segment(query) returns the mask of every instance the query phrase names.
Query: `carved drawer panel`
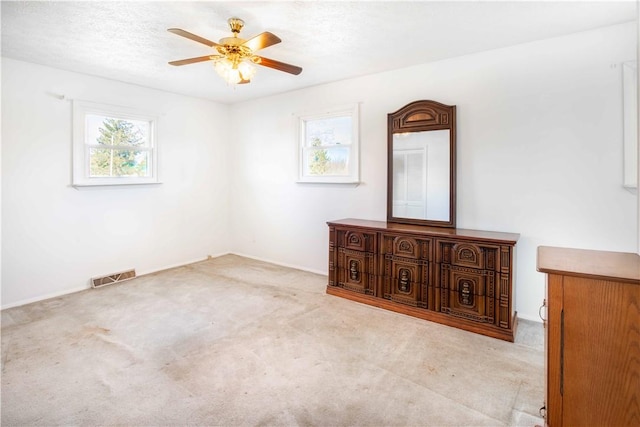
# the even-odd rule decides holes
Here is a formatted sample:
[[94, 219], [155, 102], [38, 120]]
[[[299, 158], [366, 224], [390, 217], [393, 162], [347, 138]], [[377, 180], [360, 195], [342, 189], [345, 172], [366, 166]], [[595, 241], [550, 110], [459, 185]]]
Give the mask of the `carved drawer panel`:
[[440, 246], [440, 250], [441, 262], [444, 263], [481, 269], [498, 270], [498, 261], [499, 247], [493, 247], [481, 246], [473, 243], [463, 242], [456, 243], [452, 242], [439, 242]]
[[441, 264], [441, 287], [449, 289], [456, 292], [461, 292], [463, 287], [465, 293], [492, 298], [498, 298], [497, 273], [490, 270], [482, 270], [445, 264]]
[[443, 281], [443, 286], [441, 290], [441, 311], [450, 314], [480, 322], [489, 323], [495, 323], [495, 313], [497, 302], [495, 298], [496, 292], [496, 272], [487, 270], [479, 270], [465, 267], [442, 265], [441, 269]]
[[414, 259], [430, 259], [432, 243], [432, 239], [419, 239], [404, 235], [383, 234], [382, 239], [382, 243], [383, 247], [381, 251], [384, 254], [390, 254], [399, 257]]
[[368, 252], [376, 252], [376, 234], [350, 230], [343, 230], [337, 229], [338, 239], [338, 246], [352, 250]]
[[413, 260], [394, 256], [390, 254], [386, 254], [384, 262], [383, 289], [383, 297], [400, 303], [418, 307], [428, 308], [427, 288], [429, 283], [429, 270], [427, 261]]
[[337, 270], [338, 281], [337, 286], [341, 287], [348, 290], [371, 295], [375, 295], [375, 280], [376, 282], [374, 258], [373, 254], [365, 252], [355, 251], [343, 248], [339, 248], [338, 253], [338, 272]]

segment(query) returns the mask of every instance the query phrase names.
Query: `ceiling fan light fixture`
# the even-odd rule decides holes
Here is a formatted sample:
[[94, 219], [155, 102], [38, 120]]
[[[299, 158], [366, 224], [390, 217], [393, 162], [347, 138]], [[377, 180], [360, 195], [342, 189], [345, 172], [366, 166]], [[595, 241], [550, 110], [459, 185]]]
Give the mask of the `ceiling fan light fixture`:
[[238, 70], [242, 76], [243, 80], [250, 80], [253, 78], [256, 73], [256, 68], [246, 61], [242, 61], [242, 62], [238, 64]]
[[222, 58], [214, 62], [214, 69], [225, 81], [229, 85], [249, 82], [256, 72], [255, 67], [244, 61], [236, 63], [228, 58]]
[[214, 63], [214, 67], [217, 73], [230, 85], [235, 85], [241, 81], [241, 77], [239, 71], [233, 66], [233, 62], [226, 58], [222, 58]]

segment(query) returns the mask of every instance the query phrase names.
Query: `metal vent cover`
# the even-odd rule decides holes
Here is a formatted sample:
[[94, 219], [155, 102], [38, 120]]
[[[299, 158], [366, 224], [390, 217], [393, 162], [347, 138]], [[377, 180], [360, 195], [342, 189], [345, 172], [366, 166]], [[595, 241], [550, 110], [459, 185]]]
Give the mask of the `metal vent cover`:
[[132, 279], [136, 277], [135, 269], [130, 269], [132, 270], [128, 270], [108, 275], [107, 276], [95, 277], [91, 279], [92, 288], [96, 288], [128, 280]]

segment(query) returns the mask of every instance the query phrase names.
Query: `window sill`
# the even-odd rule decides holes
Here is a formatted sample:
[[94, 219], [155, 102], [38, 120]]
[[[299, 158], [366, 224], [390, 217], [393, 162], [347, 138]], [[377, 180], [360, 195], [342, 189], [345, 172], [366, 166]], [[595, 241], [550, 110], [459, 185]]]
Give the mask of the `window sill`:
[[306, 184], [315, 185], [321, 184], [322, 185], [328, 185], [335, 186], [333, 185], [344, 186], [352, 186], [356, 187], [360, 185], [362, 181], [313, 181], [301, 180], [297, 180], [296, 183], [306, 185]]
[[139, 183], [117, 183], [87, 184], [73, 184], [69, 185], [77, 190], [87, 190], [105, 188], [117, 188], [136, 187], [153, 186], [157, 186], [162, 184], [162, 182], [143, 182]]

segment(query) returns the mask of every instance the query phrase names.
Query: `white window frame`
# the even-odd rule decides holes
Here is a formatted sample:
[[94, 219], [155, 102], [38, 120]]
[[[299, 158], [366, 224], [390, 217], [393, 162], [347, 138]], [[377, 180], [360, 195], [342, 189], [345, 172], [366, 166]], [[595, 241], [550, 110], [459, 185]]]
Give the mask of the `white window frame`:
[[[158, 162], [157, 127], [158, 116], [126, 107], [116, 106], [85, 101], [73, 100], [73, 162], [72, 185], [76, 187], [89, 187], [152, 184], [159, 184]], [[144, 148], [150, 152], [149, 159], [150, 177], [90, 177], [90, 150], [91, 146], [86, 140], [86, 114], [93, 114], [116, 118], [149, 122], [150, 127], [149, 140], [150, 147]]]
[[[348, 184], [359, 184], [359, 106], [357, 103], [352, 105], [330, 108], [321, 112], [300, 114], [296, 115], [297, 123], [297, 135], [298, 183], [325, 183]], [[309, 148], [306, 144], [305, 136], [307, 123], [311, 121], [325, 119], [334, 117], [349, 117], [351, 120], [351, 142], [340, 146], [349, 148], [348, 165], [348, 173], [344, 175], [316, 175], [305, 173], [304, 166], [304, 161], [305, 151]], [[324, 147], [328, 149], [337, 147], [334, 145]]]

